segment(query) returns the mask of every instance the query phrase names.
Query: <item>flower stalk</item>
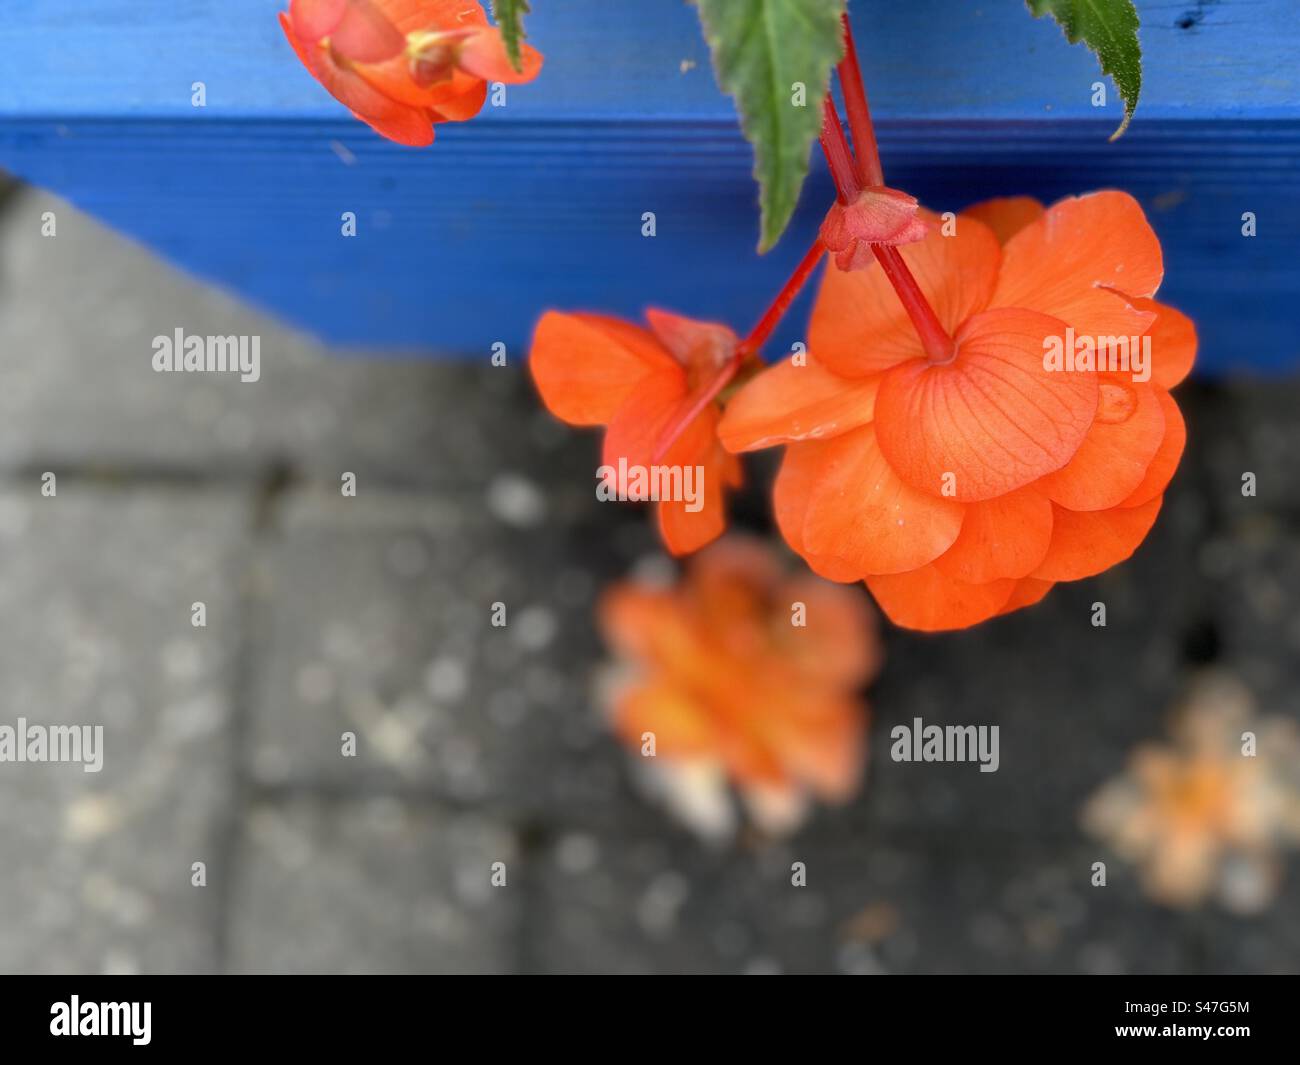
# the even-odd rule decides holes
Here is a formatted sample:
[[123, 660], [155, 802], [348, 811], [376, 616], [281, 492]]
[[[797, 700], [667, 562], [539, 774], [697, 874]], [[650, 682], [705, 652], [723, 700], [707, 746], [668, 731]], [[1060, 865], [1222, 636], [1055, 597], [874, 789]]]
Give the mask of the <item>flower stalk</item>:
[[[846, 13], [843, 20], [845, 56], [837, 67], [857, 155], [850, 151], [832, 95], [828, 90], [823, 107], [823, 124], [820, 139], [842, 205], [854, 202], [863, 187], [883, 186], [883, 172], [850, 24]], [[930, 363], [938, 366], [951, 361], [955, 353], [955, 343], [943, 326], [896, 246], [873, 244], [872, 250], [909, 317]]]
[[714, 401], [731, 382], [746, 362], [757, 357], [757, 353], [782, 319], [825, 253], [825, 247], [818, 237], [812, 244], [774, 299], [750, 332], [736, 347], [732, 355], [709, 381], [692, 397], [691, 402], [677, 413], [658, 435], [653, 452], [653, 461], [659, 462], [690, 423]]

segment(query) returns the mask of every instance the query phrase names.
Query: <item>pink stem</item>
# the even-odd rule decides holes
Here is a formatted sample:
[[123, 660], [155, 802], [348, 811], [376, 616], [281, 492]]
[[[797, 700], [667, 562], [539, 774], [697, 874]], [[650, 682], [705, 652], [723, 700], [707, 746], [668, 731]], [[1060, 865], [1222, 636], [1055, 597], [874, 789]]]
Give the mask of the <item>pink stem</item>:
[[858, 164], [859, 181], [865, 186], [884, 185], [883, 171], [849, 18], [847, 12], [842, 16], [845, 54], [837, 68], [844, 97], [846, 111]]
[[875, 244], [872, 250], [908, 314], [920, 339], [929, 361], [934, 365], [950, 362], [955, 353], [955, 345], [936, 315], [896, 246]]

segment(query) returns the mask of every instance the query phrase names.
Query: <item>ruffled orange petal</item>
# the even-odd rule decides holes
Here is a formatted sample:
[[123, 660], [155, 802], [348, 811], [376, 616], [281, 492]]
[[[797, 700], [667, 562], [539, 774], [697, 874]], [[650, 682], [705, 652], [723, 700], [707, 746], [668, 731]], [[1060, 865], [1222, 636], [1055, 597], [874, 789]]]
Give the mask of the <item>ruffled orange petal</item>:
[[381, 62], [400, 55], [405, 49], [406, 41], [404, 36], [371, 0], [348, 0], [344, 15], [329, 33], [329, 44], [335, 54], [356, 63], [370, 63]]
[[1042, 563], [1050, 544], [1053, 524], [1051, 502], [1034, 487], [1030, 486], [997, 498], [966, 505], [960, 533], [949, 550], [935, 560], [936, 567], [948, 577], [970, 583], [981, 584], [1004, 578], [1024, 578]]
[[854, 690], [874, 677], [881, 663], [878, 645], [875, 638], [876, 620], [865, 595], [859, 592], [838, 588], [809, 574], [786, 582], [782, 587], [777, 601], [783, 604], [804, 603], [806, 625], [799, 627], [791, 626], [787, 644], [791, 657], [811, 676], [815, 676], [830, 684]]
[[465, 30], [488, 25], [488, 20], [481, 4], [466, 0], [371, 0], [402, 33], [407, 34], [419, 30]]
[[1165, 389], [1172, 389], [1186, 377], [1192, 368], [1197, 350], [1197, 337], [1195, 325], [1191, 319], [1173, 307], [1148, 299], [1134, 299], [1133, 303], [1139, 310], [1155, 314], [1156, 318], [1147, 331], [1151, 339], [1151, 383]]
[[758, 730], [763, 748], [777, 752], [787, 774], [826, 800], [841, 801], [853, 794], [860, 776], [865, 753], [864, 731], [859, 707], [851, 698], [831, 692], [819, 693], [797, 690], [773, 691], [769, 702], [770, 712], [750, 715]]
[[844, 378], [831, 372], [809, 357], [804, 365], [794, 365], [792, 358], [763, 370], [729, 400], [719, 428], [720, 440], [730, 451], [743, 452], [801, 440], [829, 438], [869, 422], [873, 416], [875, 399], [880, 377]]
[[990, 306], [1026, 308], [1055, 316], [1072, 326], [1078, 333], [1095, 337], [1142, 335], [1152, 320], [1151, 312], [1138, 309], [1114, 289], [1137, 298], [1152, 297], [1163, 277], [1161, 247], [1138, 202], [1125, 192], [1108, 190], [1058, 201], [1037, 220], [1019, 231], [1005, 246], [999, 278]]
[[1045, 559], [1032, 576], [1046, 581], [1071, 581], [1095, 575], [1127, 559], [1141, 543], [1154, 523], [1164, 496], [1159, 496], [1140, 506], [1088, 512], [1076, 512], [1054, 505], [1054, 525], [1052, 543]]
[[1172, 396], [1162, 389], [1156, 388], [1156, 393], [1163, 413], [1165, 429], [1160, 446], [1148, 467], [1143, 480], [1131, 494], [1117, 505], [1123, 507], [1134, 507], [1143, 505], [1164, 492], [1177, 469], [1186, 444], [1186, 426], [1180, 411]]
[[648, 308], [645, 313], [651, 331], [667, 351], [671, 353], [678, 363], [710, 376], [725, 365], [732, 357], [739, 341], [733, 330], [720, 323], [702, 321], [657, 308]]
[[290, 0], [288, 16], [293, 31], [306, 42], [316, 42], [329, 35], [343, 19], [348, 10], [348, 0]]
[[1056, 503], [1073, 511], [1096, 511], [1118, 506], [1141, 485], [1165, 436], [1165, 421], [1157, 391], [1148, 383], [1131, 381], [1118, 373], [1099, 374], [1099, 394], [1096, 418], [1076, 453], [1063, 468], [1042, 478], [1035, 486]]
[[656, 756], [670, 758], [715, 756], [722, 741], [717, 723], [707, 709], [673, 677], [658, 676], [629, 689], [614, 701], [614, 730], [626, 742], [639, 748], [646, 732], [654, 734]]
[[476, 79], [470, 88], [460, 94], [433, 105], [429, 108], [437, 115], [439, 120], [455, 122], [466, 121], [476, 116], [485, 102], [487, 93], [487, 83]]
[[1038, 219], [1045, 211], [1043, 204], [1035, 198], [1026, 196], [1015, 196], [990, 199], [970, 206], [961, 212], [961, 219], [973, 218], [988, 226], [995, 234], [1000, 244], [1004, 245], [1019, 231]]
[[883, 611], [895, 624], [906, 628], [930, 632], [965, 628], [999, 614], [1017, 587], [1017, 581], [1008, 579], [979, 584], [972, 584], [951, 579], [932, 564], [906, 573], [871, 576], [865, 582]]
[[1044, 338], [1064, 331], [1064, 323], [1033, 311], [1002, 309], [973, 316], [957, 335], [957, 354], [948, 364], [934, 365], [919, 359], [896, 367], [885, 375], [877, 397], [875, 419], [881, 451], [900, 477], [914, 487], [935, 495], [946, 494], [961, 502], [976, 502], [1002, 496], [1064, 466], [1075, 453], [1092, 423], [1097, 404], [1097, 379], [1095, 373], [1044, 369]]
[[459, 64], [462, 69], [486, 81], [516, 84], [531, 81], [538, 75], [543, 63], [542, 55], [526, 43], [521, 45], [521, 70], [516, 70], [510, 60], [499, 31], [494, 28], [486, 28], [468, 38], [459, 48]]
[[869, 424], [831, 440], [810, 497], [802, 534], [803, 545], [811, 555], [833, 557], [854, 570], [858, 576], [914, 570], [938, 557], [954, 543], [962, 526], [963, 506], [951, 499], [941, 499], [908, 486], [890, 467], [877, 444], [875, 427]]
[[371, 64], [355, 64], [354, 70], [377, 90], [393, 100], [413, 107], [441, 109], [445, 107], [455, 107], [457, 101], [469, 94], [476, 94], [480, 91], [485, 99], [487, 88], [482, 80], [456, 70], [450, 78], [428, 85], [422, 85], [412, 78], [408, 58], [404, 53], [383, 62]]
[[1043, 599], [1052, 588], [1055, 582], [1041, 580], [1034, 578], [1025, 578], [1016, 582], [1016, 586], [1006, 604], [1002, 608], [999, 614], [1007, 614], [1026, 607], [1034, 605]]
[[[656, 458], [655, 452], [663, 431], [677, 415], [686, 396], [686, 375], [679, 367], [672, 371], [661, 371], [643, 377], [638, 383], [634, 393], [626, 399], [610, 421], [603, 441], [602, 463], [618, 469], [621, 459], [629, 467], [636, 466], [648, 469], [656, 465], [672, 465], [667, 455]], [[682, 433], [671, 450], [676, 457], [684, 454], [687, 444], [696, 442], [695, 426], [704, 415], [703, 411]]]
[[680, 371], [674, 359], [648, 332], [615, 318], [593, 314], [572, 314], [549, 311], [537, 322], [528, 363], [535, 383], [546, 407], [561, 420], [576, 425], [608, 424], [641, 382], [654, 373]]
[[600, 629], [606, 641], [622, 655], [647, 664], [670, 665], [675, 663], [683, 651], [694, 646], [692, 633], [674, 593], [666, 590], [629, 584], [619, 584], [610, 587], [601, 597], [597, 612]]
[[[811, 319], [808, 348], [829, 370], [847, 377], [865, 377], [924, 354], [919, 341], [897, 295], [878, 265], [847, 272], [832, 267], [825, 270]], [[985, 307], [994, 289], [1001, 253], [995, 235], [982, 223], [971, 221], [957, 227], [956, 234], [944, 237], [940, 224], [933, 224], [924, 240], [902, 246], [899, 251], [943, 325], [951, 334], [969, 316]], [[927, 221], [936, 222], [935, 215], [923, 213]]]
[[774, 516], [778, 527], [790, 548], [803, 557], [815, 573], [829, 580], [845, 583], [858, 581], [862, 576], [855, 568], [833, 557], [812, 557], [804, 543], [803, 530], [811, 496], [818, 483], [829, 450], [834, 440], [805, 442], [788, 446], [773, 488]]
[[294, 34], [288, 15], [282, 11], [279, 20], [286, 37], [301, 61], [328, 92], [347, 107], [359, 119], [365, 122], [382, 135], [401, 144], [418, 147], [432, 144], [434, 137], [433, 125], [424, 111], [395, 102], [371, 86], [356, 72], [336, 63], [328, 47], [304, 41]]
[[692, 475], [698, 496], [695, 502], [679, 499], [661, 501], [656, 509], [662, 539], [671, 554], [678, 556], [694, 552], [720, 535], [726, 526], [725, 489], [732, 458], [716, 444], [717, 410], [710, 406], [691, 422], [661, 460], [663, 464], [676, 468], [699, 467]]

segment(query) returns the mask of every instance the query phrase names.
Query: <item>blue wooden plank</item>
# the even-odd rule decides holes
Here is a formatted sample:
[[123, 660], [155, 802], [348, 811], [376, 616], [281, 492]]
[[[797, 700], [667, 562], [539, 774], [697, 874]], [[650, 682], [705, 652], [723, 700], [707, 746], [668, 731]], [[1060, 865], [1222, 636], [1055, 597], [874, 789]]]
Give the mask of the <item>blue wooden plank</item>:
[[[6, 74], [0, 81], [0, 115], [208, 118], [338, 118], [341, 110], [301, 68], [284, 41], [275, 17], [286, 0], [7, 0], [0, 28]], [[852, 10], [874, 105], [884, 119], [1095, 119], [1090, 87], [1099, 76], [1095, 61], [1082, 46], [1071, 47], [1051, 19], [1032, 20], [1020, 0], [851, 0]], [[531, 39], [547, 56], [546, 74], [529, 88], [511, 92], [507, 108], [486, 110], [485, 121], [669, 118], [731, 119], [732, 105], [715, 87], [693, 6], [677, 0], [538, 0], [527, 24]], [[1300, 118], [1295, 0], [1139, 0], [1145, 61], [1142, 115], [1149, 119], [1192, 117]], [[189, 97], [195, 79], [208, 85], [208, 109], [196, 114]], [[1106, 113], [1119, 117], [1118, 101], [1112, 98]]]
[[[537, 84], [510, 90], [509, 106], [441, 132], [434, 148], [415, 152], [387, 144], [343, 114], [287, 53], [269, 1], [20, 0], [0, 24], [0, 42], [11, 68], [0, 82], [0, 164], [63, 195], [184, 265], [335, 342], [485, 354], [497, 339], [520, 352], [536, 315], [546, 306], [585, 307], [632, 315], [654, 303], [747, 326], [804, 248], [831, 193], [819, 164], [788, 238], [766, 259], [754, 255], [757, 220], [749, 149], [739, 137], [730, 104], [714, 87], [693, 10], [672, 0], [545, 0], [528, 24], [549, 63]], [[853, 0], [890, 179], [941, 210], [993, 193], [1029, 192], [1048, 198], [1107, 185], [1130, 189], [1143, 200], [1166, 248], [1166, 297], [1195, 315], [1205, 336], [1203, 367], [1287, 366], [1296, 360], [1300, 204], [1294, 167], [1300, 140], [1300, 101], [1290, 63], [1297, 37], [1290, 0], [1199, 6], [1205, 18], [1183, 30], [1186, 4], [1143, 3], [1146, 86], [1138, 119], [1120, 143], [1105, 142], [1119, 112], [1089, 107], [1094, 60], [1011, 0], [982, 7], [953, 2], [869, 3]], [[1259, 237], [1242, 238], [1239, 216], [1249, 209], [1259, 215]], [[640, 218], [647, 209], [657, 212], [658, 237], [640, 237]], [[209, 107], [190, 107], [190, 83], [207, 82]], [[359, 215], [358, 238], [340, 237], [341, 212]], [[794, 340], [802, 326], [797, 315], [775, 345]]]

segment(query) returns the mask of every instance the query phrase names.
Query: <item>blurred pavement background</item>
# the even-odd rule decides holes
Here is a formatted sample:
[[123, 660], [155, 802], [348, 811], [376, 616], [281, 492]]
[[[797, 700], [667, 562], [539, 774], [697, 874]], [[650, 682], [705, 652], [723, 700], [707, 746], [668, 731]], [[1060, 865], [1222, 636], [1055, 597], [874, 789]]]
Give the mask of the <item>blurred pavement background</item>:
[[[1223, 666], [1248, 682], [1263, 712], [1300, 718], [1300, 381], [1190, 383], [1179, 390], [1192, 443], [1154, 532], [1133, 561], [1095, 580], [1057, 588], [1040, 607], [965, 633], [931, 638], [886, 631], [887, 668], [873, 691], [872, 760], [861, 796], [846, 808], [819, 811], [799, 834], [776, 843], [745, 834], [724, 849], [702, 845], [636, 792], [625, 753], [605, 733], [591, 688], [603, 652], [590, 613], [598, 589], [656, 549], [638, 509], [593, 505], [596, 435], [569, 431], [539, 409], [514, 351], [509, 365], [340, 358], [175, 272], [55, 199], [19, 189], [0, 206], [0, 650], [6, 697], [0, 722], [105, 723], [105, 769], [96, 776], [74, 766], [0, 765], [0, 970], [24, 972], [492, 971], [1220, 972], [1300, 970], [1300, 870], [1293, 858], [1272, 909], [1254, 918], [1168, 911], [1141, 896], [1134, 871], [1079, 830], [1079, 807], [1142, 740], [1164, 740], [1167, 712], [1199, 668]], [[1000, 724], [1001, 770], [889, 761], [888, 728], [919, 715], [928, 723]], [[151, 372], [151, 338], [180, 326], [192, 334], [260, 334], [262, 381]], [[765, 522], [765, 503], [752, 491], [739, 505], [744, 520]], [[508, 603], [509, 626], [488, 625], [492, 602]], [[1094, 860], [1109, 863], [1108, 887], [1089, 885]], [[790, 862], [806, 862], [808, 887], [791, 887]], [[340, 757], [343, 732], [358, 734], [358, 757]], [[1258, 497], [1241, 497], [1242, 472], [1257, 473]], [[1089, 624], [1096, 600], [1108, 603], [1107, 628]], [[342, 473], [357, 474], [357, 498], [340, 496]], [[490, 887], [490, 866], [506, 862], [507, 886]], [[57, 238], [41, 237], [43, 212], [56, 212]], [[43, 472], [57, 473], [57, 497], [41, 497]], [[195, 601], [207, 603], [207, 628], [190, 626]], [[193, 862], [206, 863], [207, 886], [191, 886]]]

